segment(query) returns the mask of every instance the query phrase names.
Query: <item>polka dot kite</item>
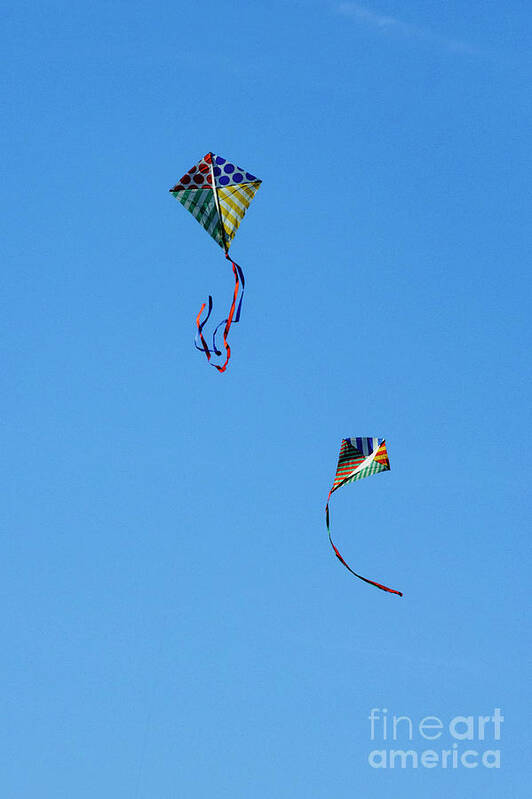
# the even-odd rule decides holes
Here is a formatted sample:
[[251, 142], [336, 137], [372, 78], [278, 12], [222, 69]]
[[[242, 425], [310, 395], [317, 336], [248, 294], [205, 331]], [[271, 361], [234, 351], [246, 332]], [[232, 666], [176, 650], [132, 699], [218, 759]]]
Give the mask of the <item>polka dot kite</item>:
[[219, 357], [222, 353], [216, 343], [216, 337], [219, 330], [223, 325], [223, 342], [226, 354], [225, 361], [222, 365], [212, 364], [221, 373], [225, 371], [231, 355], [231, 350], [227, 340], [231, 324], [239, 322], [245, 283], [242, 268], [230, 258], [228, 252], [236, 232], [262, 181], [250, 173], [221, 157], [209, 152], [201, 160], [185, 173], [180, 180], [170, 191], [197, 220], [224, 250], [226, 259], [232, 262], [235, 285], [232, 304], [227, 318], [218, 324], [213, 333], [212, 348], [208, 347], [203, 334], [203, 329], [209, 318], [212, 310], [212, 297], [209, 295], [207, 316], [200, 324], [200, 319], [206, 305], [202, 305], [196, 320], [197, 330], [195, 344], [196, 348], [204, 352], [209, 362], [213, 354]]

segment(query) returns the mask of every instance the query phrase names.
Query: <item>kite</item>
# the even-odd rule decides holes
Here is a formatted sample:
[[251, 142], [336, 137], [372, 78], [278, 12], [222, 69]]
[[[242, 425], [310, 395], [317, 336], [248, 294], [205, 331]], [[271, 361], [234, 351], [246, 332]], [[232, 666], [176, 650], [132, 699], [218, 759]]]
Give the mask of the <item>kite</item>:
[[[237, 230], [253, 198], [261, 184], [261, 180], [222, 157], [209, 152], [197, 164], [192, 167], [170, 191], [205, 229], [224, 251], [226, 259], [231, 261], [235, 282], [233, 298], [228, 317], [218, 324], [213, 333], [212, 348], [209, 348], [203, 334], [203, 329], [209, 318], [213, 307], [212, 296], [208, 300], [208, 309], [206, 317], [199, 323], [206, 304], [202, 305], [196, 320], [197, 329], [195, 343], [197, 349], [204, 352], [209, 362], [212, 355], [221, 356], [222, 354], [216, 343], [216, 337], [219, 329], [224, 325], [223, 342], [226, 353], [225, 364], [212, 364], [221, 374], [225, 371], [231, 355], [231, 350], [227, 340], [231, 324], [239, 322], [245, 285], [244, 276], [241, 267], [230, 258], [228, 251]], [[240, 285], [242, 290], [237, 307]]]
[[356, 577], [384, 591], [403, 596], [401, 592], [390, 588], [361, 576], [354, 571], [343, 558], [332, 540], [329, 524], [329, 501], [332, 493], [341, 487], [355, 481], [377, 473], [390, 470], [390, 466], [384, 438], [362, 437], [350, 437], [342, 440], [336, 473], [332, 487], [327, 498], [326, 509], [326, 524], [330, 542], [336, 556], [345, 567]]

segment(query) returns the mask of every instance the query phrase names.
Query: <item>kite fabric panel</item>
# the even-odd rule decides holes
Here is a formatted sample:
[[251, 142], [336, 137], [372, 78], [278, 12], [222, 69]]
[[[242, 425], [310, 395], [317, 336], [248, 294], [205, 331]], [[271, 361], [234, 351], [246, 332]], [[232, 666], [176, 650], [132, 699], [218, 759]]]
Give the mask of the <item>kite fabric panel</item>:
[[390, 470], [390, 466], [384, 438], [364, 437], [350, 437], [342, 440], [337, 468], [333, 484], [327, 498], [326, 509], [326, 523], [329, 539], [336, 556], [345, 567], [356, 577], [384, 591], [398, 595], [403, 596], [401, 592], [390, 588], [357, 574], [345, 561], [332, 540], [329, 524], [329, 501], [333, 492], [341, 487], [374, 474]]
[[226, 354], [225, 362], [221, 365], [212, 363], [221, 374], [226, 370], [232, 352], [227, 339], [232, 323], [239, 323], [245, 284], [242, 268], [229, 257], [229, 250], [237, 230], [252, 200], [261, 184], [261, 180], [250, 173], [221, 157], [209, 152], [183, 176], [170, 191], [173, 195], [194, 217], [224, 251], [226, 259], [231, 262], [235, 281], [233, 297], [228, 316], [216, 326], [212, 338], [212, 349], [208, 346], [203, 334], [203, 330], [210, 316], [213, 306], [212, 297], [209, 295], [207, 315], [200, 323], [201, 316], [207, 304], [204, 302], [196, 319], [197, 332], [195, 342], [196, 348], [204, 352], [209, 362], [213, 354], [217, 356], [223, 355], [216, 342], [218, 332], [223, 325], [223, 343]]

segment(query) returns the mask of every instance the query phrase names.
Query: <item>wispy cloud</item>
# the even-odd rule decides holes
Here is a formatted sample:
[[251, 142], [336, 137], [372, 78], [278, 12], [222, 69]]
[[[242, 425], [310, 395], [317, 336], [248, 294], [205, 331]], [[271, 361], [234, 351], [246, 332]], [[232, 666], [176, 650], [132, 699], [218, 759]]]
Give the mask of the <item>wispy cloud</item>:
[[476, 49], [464, 41], [440, 35], [427, 28], [406, 22], [396, 17], [378, 13], [356, 2], [342, 2], [337, 7], [338, 13], [379, 30], [383, 33], [391, 33], [412, 40], [423, 41], [450, 51], [471, 54], [479, 53]]

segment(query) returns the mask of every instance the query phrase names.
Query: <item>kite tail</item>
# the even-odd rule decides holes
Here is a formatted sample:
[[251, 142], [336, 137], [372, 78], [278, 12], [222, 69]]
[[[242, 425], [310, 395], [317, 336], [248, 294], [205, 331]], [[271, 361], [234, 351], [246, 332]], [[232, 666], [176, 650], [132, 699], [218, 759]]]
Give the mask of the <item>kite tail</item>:
[[[212, 296], [209, 296], [208, 303], [208, 311], [204, 320], [200, 324], [200, 318], [207, 304], [203, 303], [196, 319], [196, 324], [197, 330], [195, 338], [195, 345], [198, 350], [205, 352], [206, 357], [210, 362], [212, 354], [221, 355], [223, 354], [216, 344], [216, 336], [220, 328], [224, 325], [223, 338], [223, 345], [226, 351], [226, 359], [223, 365], [212, 364], [221, 374], [226, 370], [231, 354], [231, 349], [228, 343], [227, 338], [232, 324], [239, 322], [245, 286], [244, 276], [241, 267], [230, 259], [226, 252], [226, 258], [231, 261], [235, 280], [235, 285], [233, 298], [228, 317], [217, 325], [213, 334], [213, 342], [212, 349], [209, 348], [205, 339], [202, 331], [210, 316], [213, 306]], [[237, 306], [237, 300], [241, 284], [242, 292]]]
[[[226, 359], [223, 365], [212, 364], [221, 374], [226, 370], [231, 354], [231, 349], [228, 343], [227, 339], [232, 323], [239, 321], [245, 284], [243, 273], [239, 265], [232, 261], [227, 252], [225, 254], [226, 259], [231, 261], [235, 280], [235, 285], [232, 302], [229, 313], [228, 318], [222, 321], [216, 328], [213, 335], [213, 351], [218, 355], [222, 354], [216, 345], [216, 333], [221, 326], [225, 325], [223, 333], [223, 344], [226, 351]], [[242, 293], [237, 309], [236, 304], [240, 286], [242, 282]]]
[[[223, 365], [213, 364], [220, 373], [223, 373], [226, 369], [231, 356], [231, 349], [228, 343], [227, 338], [233, 320], [239, 289], [239, 275], [235, 264], [231, 261], [233, 267], [233, 271], [235, 279], [235, 285], [232, 302], [227, 320], [225, 320], [225, 325], [223, 333], [223, 344], [226, 351], [226, 359]], [[217, 354], [221, 354], [221, 351], [215, 350]], [[226, 259], [231, 260], [228, 256], [226, 252]]]
[[376, 582], [368, 579], [356, 573], [346, 562], [333, 542], [329, 526], [329, 503], [330, 493], [326, 505], [326, 524], [330, 543], [338, 560], [342, 563], [349, 572], [359, 579], [384, 591], [398, 595], [402, 597], [403, 596], [402, 592], [390, 588]]
[[[226, 253], [226, 258], [232, 262], [233, 270], [236, 268], [242, 289], [240, 296], [239, 303], [233, 318], [232, 323], [235, 324], [239, 322], [245, 289], [245, 279], [241, 267], [230, 259]], [[228, 319], [225, 319], [219, 323], [215, 329], [213, 335], [213, 352], [219, 356], [222, 354], [216, 344], [216, 336], [220, 328], [228, 322]]]
[[[203, 303], [197, 316], [196, 321], [197, 331], [194, 342], [197, 349], [205, 352], [206, 357], [210, 361], [212, 351], [208, 347], [204, 337], [202, 331], [210, 316], [213, 305], [212, 296], [209, 295], [208, 302], [208, 314], [200, 325], [200, 318], [206, 304]], [[202, 346], [198, 346], [198, 340], [200, 341]]]

